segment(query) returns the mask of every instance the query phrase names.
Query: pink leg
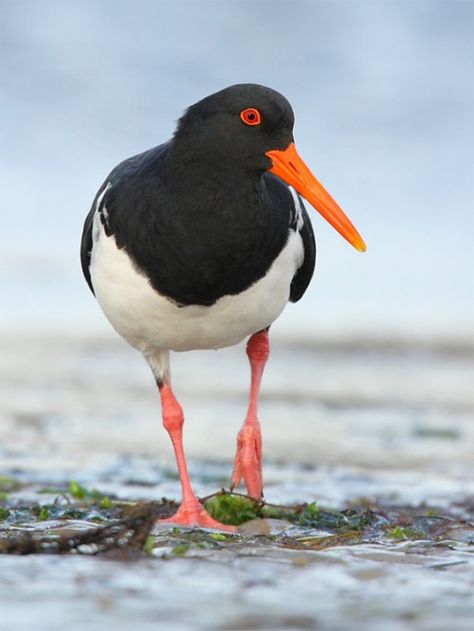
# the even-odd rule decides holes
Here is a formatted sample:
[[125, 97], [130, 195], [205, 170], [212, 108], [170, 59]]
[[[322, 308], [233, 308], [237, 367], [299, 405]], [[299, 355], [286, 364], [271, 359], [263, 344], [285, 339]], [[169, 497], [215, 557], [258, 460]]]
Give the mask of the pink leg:
[[169, 384], [164, 383], [159, 386], [162, 406], [163, 423], [171, 438], [175, 452], [182, 489], [182, 502], [177, 512], [171, 518], [159, 520], [159, 523], [168, 523], [186, 526], [198, 526], [208, 528], [215, 528], [235, 532], [235, 527], [223, 524], [213, 519], [207, 512], [197, 498], [191, 486], [182, 441], [182, 430], [184, 419], [182, 409], [175, 397]]
[[249, 405], [246, 418], [237, 438], [237, 449], [231, 483], [232, 489], [238, 486], [243, 478], [249, 495], [258, 500], [262, 498], [263, 494], [262, 467], [262, 442], [260, 426], [257, 416], [257, 410], [262, 374], [269, 355], [269, 349], [268, 330], [263, 330], [251, 336], [247, 345], [247, 354], [249, 358], [251, 369], [251, 385]]

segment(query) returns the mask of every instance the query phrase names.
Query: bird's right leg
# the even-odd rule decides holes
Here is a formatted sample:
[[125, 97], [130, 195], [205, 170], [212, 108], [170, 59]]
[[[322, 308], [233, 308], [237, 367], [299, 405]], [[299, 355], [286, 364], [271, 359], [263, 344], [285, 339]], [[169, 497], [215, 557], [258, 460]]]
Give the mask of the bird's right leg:
[[249, 404], [246, 418], [238, 436], [236, 453], [231, 483], [231, 490], [238, 486], [241, 480], [244, 480], [249, 495], [258, 501], [263, 498], [262, 464], [262, 442], [260, 424], [257, 415], [257, 410], [262, 376], [269, 355], [270, 345], [269, 347], [268, 328], [252, 335], [247, 344], [247, 353], [251, 368], [251, 384]]
[[236, 530], [233, 526], [222, 524], [211, 517], [197, 498], [191, 485], [183, 446], [182, 433], [184, 418], [182, 408], [175, 397], [171, 387], [169, 364], [169, 351], [163, 351], [146, 358], [154, 374], [161, 398], [163, 424], [170, 436], [174, 449], [182, 490], [182, 502], [177, 512], [171, 518], [159, 520], [159, 523], [169, 523], [179, 525], [223, 529], [232, 532]]

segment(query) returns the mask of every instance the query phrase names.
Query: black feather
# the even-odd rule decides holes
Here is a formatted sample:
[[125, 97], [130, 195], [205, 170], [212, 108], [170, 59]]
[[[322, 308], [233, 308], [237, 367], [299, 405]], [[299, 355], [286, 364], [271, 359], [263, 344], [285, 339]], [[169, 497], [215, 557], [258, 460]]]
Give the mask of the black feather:
[[[271, 148], [286, 147], [292, 140], [293, 113], [286, 99], [269, 89], [251, 85], [239, 85], [207, 98], [190, 108], [180, 121], [177, 132], [171, 141], [122, 162], [110, 174], [97, 194], [85, 222], [81, 246], [82, 269], [90, 288], [94, 292], [90, 271], [91, 254], [94, 241], [93, 229], [94, 213], [98, 212], [107, 236], [113, 236], [118, 247], [125, 250], [135, 265], [149, 280], [154, 289], [180, 305], [212, 305], [223, 296], [241, 293], [265, 275], [288, 241], [290, 231], [296, 230], [298, 215], [289, 187], [280, 179], [266, 171], [272, 165], [265, 151]], [[301, 232], [306, 249], [304, 260], [291, 285], [291, 300], [296, 301], [303, 295], [314, 269], [315, 246], [309, 219], [303, 206], [301, 210], [305, 219]], [[239, 109], [247, 105], [260, 108], [263, 123], [256, 129], [245, 126], [239, 116]], [[105, 186], [109, 186], [97, 209], [97, 201]]]

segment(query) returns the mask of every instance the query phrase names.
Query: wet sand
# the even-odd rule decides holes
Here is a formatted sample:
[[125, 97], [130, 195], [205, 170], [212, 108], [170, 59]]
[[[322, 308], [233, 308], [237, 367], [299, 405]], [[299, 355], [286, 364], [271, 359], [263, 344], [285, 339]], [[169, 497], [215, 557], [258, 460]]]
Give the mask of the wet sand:
[[[264, 540], [242, 539], [238, 545], [208, 547], [190, 546], [182, 557], [173, 554], [173, 542], [158, 539], [152, 556], [127, 562], [96, 557], [36, 555], [25, 557], [1, 556], [0, 629], [157, 629], [348, 629], [445, 629], [469, 629], [472, 622], [474, 576], [472, 523], [463, 532], [434, 541], [379, 541], [335, 546], [326, 550], [291, 550]], [[473, 350], [468, 344], [444, 344], [348, 341], [290, 342], [276, 338], [264, 385], [260, 416], [264, 429], [266, 500], [277, 503], [313, 502], [340, 509], [354, 501], [381, 502], [386, 506], [426, 506], [426, 510], [447, 510], [454, 520], [469, 518], [474, 495]], [[50, 502], [51, 497], [37, 493], [41, 487], [68, 483], [72, 479], [128, 501], [180, 497], [170, 446], [160, 422], [158, 396], [142, 359], [119, 340], [111, 338], [10, 338], [3, 337], [1, 371], [0, 474], [11, 476], [23, 483], [14, 500]], [[175, 389], [187, 413], [185, 440], [195, 487], [202, 497], [228, 484], [236, 435], [246, 408], [247, 366], [242, 347], [216, 352], [173, 356]], [[292, 527], [277, 523], [277, 530]]]

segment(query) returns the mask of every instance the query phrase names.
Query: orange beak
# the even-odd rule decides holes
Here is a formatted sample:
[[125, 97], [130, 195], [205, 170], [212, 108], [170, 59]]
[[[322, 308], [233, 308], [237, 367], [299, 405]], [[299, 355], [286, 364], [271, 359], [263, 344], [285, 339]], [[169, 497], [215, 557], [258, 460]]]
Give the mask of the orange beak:
[[273, 166], [269, 171], [278, 176], [290, 185], [310, 203], [342, 236], [358, 250], [362, 252], [366, 251], [366, 244], [354, 226], [336, 202], [315, 177], [298, 154], [293, 142], [284, 150], [272, 150], [265, 154], [272, 160]]

